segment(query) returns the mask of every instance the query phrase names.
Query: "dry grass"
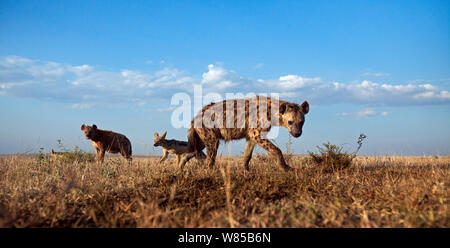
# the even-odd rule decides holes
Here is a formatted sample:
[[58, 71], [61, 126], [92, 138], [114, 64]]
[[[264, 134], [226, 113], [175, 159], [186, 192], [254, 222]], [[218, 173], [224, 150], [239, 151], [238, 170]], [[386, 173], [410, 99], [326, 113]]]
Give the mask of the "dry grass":
[[251, 163], [251, 171], [247, 172], [240, 163], [242, 157], [219, 157], [215, 168], [211, 170], [196, 160], [191, 161], [182, 173], [176, 168], [173, 157], [161, 166], [156, 165], [157, 158], [135, 158], [131, 168], [122, 158], [108, 158], [104, 164], [54, 161], [39, 164], [36, 158], [17, 156], [9, 156], [0, 158], [0, 227], [241, 227], [450, 227], [449, 208], [449, 181], [450, 157], [375, 157], [357, 156], [348, 169], [330, 172], [321, 166], [314, 166], [307, 157], [293, 156], [289, 158], [290, 164], [299, 170], [287, 173], [276, 166], [272, 157], [260, 155], [254, 157]]

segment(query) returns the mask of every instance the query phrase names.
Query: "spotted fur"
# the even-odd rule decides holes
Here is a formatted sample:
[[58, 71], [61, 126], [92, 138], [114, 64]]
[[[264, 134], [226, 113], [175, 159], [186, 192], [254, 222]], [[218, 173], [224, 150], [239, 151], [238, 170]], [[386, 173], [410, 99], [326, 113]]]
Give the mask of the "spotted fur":
[[[275, 100], [259, 96], [251, 99], [240, 99], [228, 100], [216, 103], [212, 103], [204, 107], [200, 113], [192, 120], [190, 128], [188, 132], [188, 152], [183, 157], [180, 164], [182, 168], [188, 160], [200, 152], [206, 147], [207, 151], [207, 157], [206, 162], [211, 169], [214, 164], [220, 140], [230, 141], [233, 140], [246, 139], [244, 154], [244, 166], [249, 171], [249, 164], [253, 150], [256, 144], [260, 146], [276, 157], [279, 165], [286, 171], [292, 169], [286, 163], [282, 154], [281, 150], [265, 137], [275, 123], [273, 117], [278, 118], [278, 125], [286, 128], [295, 137], [300, 137], [305, 119], [305, 115], [309, 112], [309, 103], [306, 101], [299, 105], [295, 103], [279, 100], [277, 105]], [[217, 125], [212, 127], [203, 125], [197, 126], [206, 118]], [[273, 112], [271, 117], [271, 112], [272, 108], [276, 108]], [[259, 118], [261, 113], [263, 118]]]

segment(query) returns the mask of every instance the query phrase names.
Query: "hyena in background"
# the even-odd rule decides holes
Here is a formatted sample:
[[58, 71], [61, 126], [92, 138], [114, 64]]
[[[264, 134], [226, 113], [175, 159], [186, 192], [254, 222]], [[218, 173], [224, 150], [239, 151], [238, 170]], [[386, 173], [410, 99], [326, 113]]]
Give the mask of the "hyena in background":
[[90, 126], [83, 125], [80, 127], [87, 139], [91, 140], [93, 146], [96, 151], [97, 155], [96, 160], [102, 163], [104, 160], [105, 152], [114, 153], [120, 153], [123, 157], [127, 159], [131, 166], [132, 160], [132, 150], [131, 143], [127, 137], [121, 134], [113, 132], [108, 130], [104, 130], [98, 129], [96, 125]]
[[211, 169], [214, 164], [220, 140], [231, 141], [245, 138], [244, 163], [245, 168], [249, 171], [249, 164], [253, 150], [256, 144], [260, 146], [276, 157], [279, 165], [287, 171], [293, 168], [287, 165], [280, 149], [264, 136], [270, 131], [272, 126], [276, 125], [285, 127], [295, 138], [300, 137], [305, 120], [305, 116], [309, 111], [309, 105], [306, 100], [300, 105], [295, 103], [259, 96], [256, 97], [249, 99], [241, 99], [227, 100], [207, 105], [202, 110], [191, 122], [191, 126], [188, 132], [188, 153], [182, 157], [181, 164], [182, 169], [186, 162], [206, 147], [207, 151], [207, 164]]
[[[154, 143], [154, 147], [162, 146], [163, 150], [164, 153], [163, 156], [159, 161], [158, 164], [160, 164], [167, 158], [169, 153], [177, 155], [176, 156], [176, 164], [178, 167], [180, 160], [180, 156], [188, 151], [187, 149], [188, 147], [188, 142], [184, 141], [173, 140], [173, 139], [169, 140], [165, 139], [167, 132], [166, 130], [163, 135], [159, 136], [159, 135], [156, 131], [154, 135], [155, 138]], [[207, 156], [202, 152], [201, 151], [200, 155], [202, 158]]]

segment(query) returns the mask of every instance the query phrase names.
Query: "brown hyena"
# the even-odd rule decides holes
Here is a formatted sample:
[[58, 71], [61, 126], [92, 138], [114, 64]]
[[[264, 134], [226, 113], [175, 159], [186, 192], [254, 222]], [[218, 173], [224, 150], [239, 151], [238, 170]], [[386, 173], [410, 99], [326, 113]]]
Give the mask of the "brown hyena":
[[[187, 152], [188, 152], [188, 142], [171, 139], [169, 140], [165, 138], [167, 133], [167, 130], [163, 135], [159, 136], [159, 135], [156, 131], [154, 135], [155, 138], [154, 143], [154, 147], [162, 146], [163, 150], [163, 157], [159, 160], [158, 164], [162, 163], [168, 156], [169, 152], [176, 155], [176, 165], [178, 166], [179, 164], [181, 155]], [[202, 152], [201, 151], [201, 157], [203, 158], [207, 156]]]
[[181, 164], [181, 168], [194, 156], [201, 152], [206, 146], [207, 152], [207, 164], [211, 169], [214, 164], [220, 140], [231, 141], [245, 138], [244, 163], [245, 168], [249, 171], [249, 162], [252, 156], [253, 149], [257, 143], [260, 146], [276, 157], [280, 166], [287, 171], [292, 168], [287, 165], [280, 149], [265, 137], [272, 127], [276, 125], [285, 127], [295, 137], [300, 137], [305, 120], [305, 116], [309, 111], [309, 105], [306, 100], [300, 105], [285, 101], [259, 96], [254, 98], [227, 100], [216, 103], [212, 103], [204, 107], [200, 113], [192, 120], [190, 128], [188, 132], [188, 152], [182, 157]]
[[105, 152], [114, 153], [120, 153], [123, 157], [127, 159], [131, 166], [132, 158], [132, 150], [131, 143], [127, 137], [121, 134], [106, 130], [97, 129], [97, 125], [90, 126], [83, 125], [80, 127], [87, 139], [91, 140], [93, 146], [97, 154], [96, 158], [98, 162], [103, 162], [104, 158]]

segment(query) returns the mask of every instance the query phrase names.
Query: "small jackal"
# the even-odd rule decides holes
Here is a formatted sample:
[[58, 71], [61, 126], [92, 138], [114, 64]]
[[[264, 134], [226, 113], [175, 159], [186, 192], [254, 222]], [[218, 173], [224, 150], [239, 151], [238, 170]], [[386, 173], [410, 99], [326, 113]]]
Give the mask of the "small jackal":
[[57, 160], [63, 159], [65, 157], [70, 155], [70, 152], [55, 152], [53, 148], [50, 153], [50, 155], [49, 153], [51, 159], [56, 161]]
[[[169, 153], [174, 154], [175, 154], [176, 158], [176, 164], [178, 167], [180, 160], [180, 156], [185, 153], [187, 152], [188, 142], [171, 139], [169, 140], [165, 139], [167, 132], [166, 130], [163, 135], [159, 136], [159, 135], [156, 131], [154, 134], [154, 147], [162, 146], [163, 150], [163, 157], [159, 160], [158, 164], [160, 164], [165, 160], [167, 159]], [[206, 157], [206, 156], [202, 151], [201, 156], [202, 158]]]

